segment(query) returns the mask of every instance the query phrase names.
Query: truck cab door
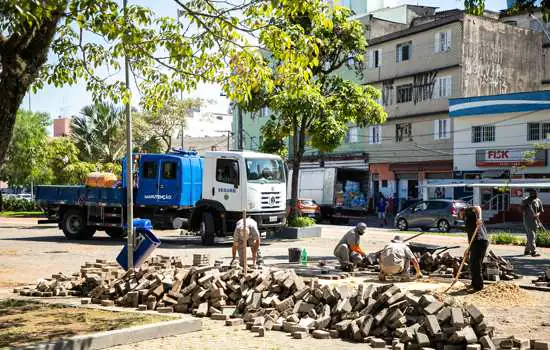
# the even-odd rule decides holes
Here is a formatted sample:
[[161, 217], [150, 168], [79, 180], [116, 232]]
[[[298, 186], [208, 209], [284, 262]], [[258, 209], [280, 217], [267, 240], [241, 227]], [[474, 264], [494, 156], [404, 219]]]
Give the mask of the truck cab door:
[[160, 205], [179, 205], [180, 199], [180, 180], [181, 176], [180, 172], [182, 171], [180, 163], [177, 159], [164, 159], [160, 161], [160, 169], [158, 189], [158, 199], [157, 203]]
[[245, 170], [240, 168], [238, 159], [232, 158], [218, 158], [214, 160], [215, 174], [212, 182], [212, 186], [207, 193], [203, 193], [203, 198], [207, 198], [222, 203], [227, 211], [241, 211], [242, 209], [241, 196], [243, 189], [240, 178], [241, 178], [241, 172]]
[[156, 204], [156, 198], [158, 194], [159, 168], [159, 160], [156, 158], [152, 158], [144, 155], [139, 161], [138, 184], [137, 183], [138, 189], [135, 202], [139, 205], [152, 205]]

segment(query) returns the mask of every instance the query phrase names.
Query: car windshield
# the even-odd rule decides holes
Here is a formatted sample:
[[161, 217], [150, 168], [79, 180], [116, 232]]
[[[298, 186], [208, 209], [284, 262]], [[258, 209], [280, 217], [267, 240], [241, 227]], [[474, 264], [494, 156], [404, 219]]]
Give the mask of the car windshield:
[[258, 183], [285, 183], [285, 173], [283, 164], [281, 160], [273, 159], [246, 159], [247, 173], [247, 177], [249, 182]]
[[300, 203], [303, 205], [313, 206], [317, 204], [316, 203], [314, 200], [308, 199], [302, 199], [298, 201], [302, 202]]

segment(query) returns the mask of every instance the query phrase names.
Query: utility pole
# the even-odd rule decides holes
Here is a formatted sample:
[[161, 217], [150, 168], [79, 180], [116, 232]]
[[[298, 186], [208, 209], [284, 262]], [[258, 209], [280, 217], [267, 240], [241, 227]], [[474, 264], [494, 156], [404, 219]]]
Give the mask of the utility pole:
[[[126, 127], [127, 148], [126, 151], [126, 195], [127, 201], [126, 205], [127, 215], [127, 244], [128, 270], [135, 268], [133, 263], [134, 243], [133, 211], [133, 167], [132, 144], [132, 124], [131, 117], [130, 100], [128, 100], [125, 105]], [[125, 53], [125, 83], [127, 91], [130, 91], [129, 66], [129, 61], [127, 56]], [[128, 24], [127, 0], [123, 0], [124, 19], [127, 26]], [[125, 32], [125, 40], [127, 34]]]
[[240, 151], [243, 151], [244, 150], [243, 143], [243, 119], [242, 110], [238, 103], [235, 105], [237, 106], [238, 118], [238, 147]]

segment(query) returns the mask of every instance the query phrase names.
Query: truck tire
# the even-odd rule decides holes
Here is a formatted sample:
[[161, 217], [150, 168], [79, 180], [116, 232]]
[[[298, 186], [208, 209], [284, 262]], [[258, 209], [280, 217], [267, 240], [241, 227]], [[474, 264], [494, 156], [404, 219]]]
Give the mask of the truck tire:
[[215, 241], [215, 225], [213, 213], [207, 212], [202, 213], [202, 218], [200, 224], [200, 230], [201, 240], [203, 245], [214, 245]]
[[124, 229], [116, 227], [112, 227], [110, 228], [105, 228], [105, 233], [112, 238], [119, 238], [126, 237], [126, 232]]
[[64, 235], [69, 239], [74, 240], [83, 240], [90, 239], [94, 235], [96, 230], [90, 227], [87, 227], [85, 223], [85, 219], [83, 214], [80, 210], [72, 209], [66, 212], [63, 216], [62, 225], [61, 224]]

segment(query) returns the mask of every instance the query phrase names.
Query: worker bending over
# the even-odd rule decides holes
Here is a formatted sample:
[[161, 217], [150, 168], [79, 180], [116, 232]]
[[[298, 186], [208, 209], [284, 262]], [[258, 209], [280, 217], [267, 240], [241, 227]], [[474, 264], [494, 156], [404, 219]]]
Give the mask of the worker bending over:
[[416, 258], [408, 246], [401, 240], [400, 236], [395, 236], [391, 241], [391, 242], [384, 247], [381, 253], [380, 260], [380, 271], [379, 278], [381, 281], [385, 281], [387, 276], [398, 275], [403, 280], [410, 280], [409, 272], [411, 263], [411, 261], [416, 271], [416, 278], [420, 278], [422, 276], [418, 262]]
[[360, 247], [360, 238], [366, 230], [367, 226], [365, 223], [358, 223], [356, 227], [345, 234], [334, 249], [334, 254], [338, 259], [343, 270], [348, 271], [352, 271], [356, 265], [362, 261], [365, 258], [366, 254]]
[[[488, 236], [482, 221], [482, 212], [480, 206], [471, 206], [460, 211], [460, 216], [464, 220], [465, 224], [464, 230], [467, 232], [468, 240], [471, 244], [464, 257], [465, 259], [468, 252], [469, 254], [469, 263], [472, 282], [471, 287], [476, 291], [482, 290], [484, 286], [482, 271], [482, 265], [489, 243]], [[472, 237], [475, 233], [475, 238]]]
[[239, 253], [239, 262], [241, 267], [244, 267], [245, 262], [244, 259], [244, 253], [247, 246], [251, 246], [253, 266], [257, 264], [259, 265], [263, 263], [260, 251], [260, 235], [256, 221], [250, 217], [246, 217], [246, 230], [248, 234], [248, 241], [245, 243], [245, 234], [244, 219], [237, 221], [233, 237], [232, 256], [231, 264], [233, 264], [236, 258], [237, 249]]

